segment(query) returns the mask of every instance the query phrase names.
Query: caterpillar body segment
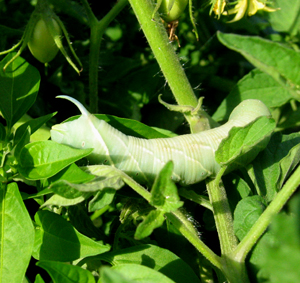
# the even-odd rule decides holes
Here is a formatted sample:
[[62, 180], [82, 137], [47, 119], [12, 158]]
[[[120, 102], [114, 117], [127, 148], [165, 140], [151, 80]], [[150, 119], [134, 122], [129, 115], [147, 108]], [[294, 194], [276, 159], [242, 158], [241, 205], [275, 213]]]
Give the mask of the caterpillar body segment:
[[271, 116], [268, 109], [260, 100], [246, 100], [240, 103], [232, 112], [227, 123], [217, 128], [194, 134], [189, 134], [171, 138], [145, 139], [128, 136], [114, 128], [104, 121], [97, 118], [86, 110], [83, 105], [73, 98], [66, 96], [58, 96], [73, 102], [83, 114], [76, 120], [53, 126], [51, 132], [51, 139], [56, 142], [68, 145], [77, 148], [94, 148], [92, 154], [88, 157], [90, 164], [102, 164], [114, 166], [119, 169], [124, 171], [134, 178], [143, 183], [151, 183], [162, 168], [168, 161], [172, 160], [174, 164], [173, 180], [179, 182], [183, 185], [189, 185], [203, 180], [208, 177], [212, 177], [216, 175], [220, 169], [220, 165], [215, 160], [215, 152], [223, 139], [227, 137], [230, 130], [234, 127], [243, 127], [262, 116]]

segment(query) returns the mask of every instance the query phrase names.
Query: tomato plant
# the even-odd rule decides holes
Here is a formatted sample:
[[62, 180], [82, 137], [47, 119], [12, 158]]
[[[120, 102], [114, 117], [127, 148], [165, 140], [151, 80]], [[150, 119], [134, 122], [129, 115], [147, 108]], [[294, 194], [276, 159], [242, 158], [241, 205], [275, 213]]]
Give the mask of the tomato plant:
[[[189, 1], [188, 12], [186, 1], [180, 7], [176, 1], [134, 0], [102, 1], [100, 10], [96, 0], [16, 0], [0, 2], [0, 51], [0, 74], [0, 259], [0, 282], [85, 282], [96, 283], [121, 282], [182, 283], [219, 282], [240, 283], [278, 282], [293, 283], [299, 281], [300, 241], [299, 225], [300, 213], [300, 197], [297, 191], [300, 184], [300, 77], [300, 39], [300, 1], [273, 0], [274, 5], [264, 0], [209, 0], [212, 9], [198, 1]], [[40, 64], [31, 54], [26, 44], [33, 38], [36, 25], [41, 18], [54, 29], [50, 33], [64, 56], [58, 56], [49, 64]], [[178, 27], [182, 48], [176, 48], [171, 44], [161, 18], [162, 13], [173, 15], [172, 22], [180, 21]], [[62, 40], [74, 49], [85, 67], [79, 76], [68, 63], [74, 54], [63, 49]], [[193, 25], [188, 17], [192, 9], [199, 31], [199, 42], [192, 33]], [[66, 97], [76, 103], [83, 115], [70, 117], [79, 113], [75, 106], [54, 96]], [[167, 10], [157, 13], [158, 3], [166, 3]], [[57, 35], [52, 18], [58, 23], [62, 33]], [[255, 106], [261, 104], [264, 114], [256, 120], [261, 111]], [[196, 142], [194, 136], [202, 136]], [[174, 183], [180, 179], [186, 182]]]

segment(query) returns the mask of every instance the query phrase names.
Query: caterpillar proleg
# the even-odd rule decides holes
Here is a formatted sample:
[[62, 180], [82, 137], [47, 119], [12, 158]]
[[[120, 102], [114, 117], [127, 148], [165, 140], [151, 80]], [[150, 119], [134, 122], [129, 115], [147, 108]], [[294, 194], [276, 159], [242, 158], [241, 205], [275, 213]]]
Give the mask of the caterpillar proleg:
[[94, 149], [90, 156], [88, 157], [90, 164], [102, 164], [114, 166], [142, 182], [145, 183], [150, 183], [168, 161], [172, 160], [174, 164], [173, 180], [184, 185], [192, 184], [201, 181], [210, 176], [215, 176], [220, 169], [220, 165], [215, 161], [215, 152], [223, 139], [227, 137], [229, 132], [232, 127], [242, 127], [262, 116], [271, 116], [268, 109], [260, 100], [246, 100], [240, 103], [232, 112], [227, 123], [217, 128], [194, 134], [188, 134], [171, 138], [143, 139], [125, 135], [102, 120], [100, 120], [86, 110], [82, 104], [75, 99], [67, 96], [57, 96], [73, 102], [78, 107], [82, 114], [78, 119], [53, 126], [51, 132], [51, 139], [56, 142], [68, 145], [77, 148], [92, 148]]

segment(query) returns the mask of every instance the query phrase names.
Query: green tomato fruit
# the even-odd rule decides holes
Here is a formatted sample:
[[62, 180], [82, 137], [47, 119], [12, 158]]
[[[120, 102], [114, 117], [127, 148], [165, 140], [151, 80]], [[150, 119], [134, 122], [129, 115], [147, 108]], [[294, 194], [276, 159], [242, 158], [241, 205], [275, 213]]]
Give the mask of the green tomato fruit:
[[[54, 58], [57, 54], [59, 50], [55, 42], [48, 29], [44, 20], [40, 19], [36, 24], [33, 30], [33, 32], [28, 44], [29, 49], [33, 56], [42, 63], [47, 63], [54, 59]], [[61, 36], [61, 30], [56, 20], [52, 19], [53, 25], [58, 36]]]
[[[164, 21], [168, 22], [168, 23], [176, 20], [179, 18], [185, 9], [187, 5], [189, 0], [163, 0], [159, 9], [160, 15]], [[170, 10], [170, 4], [171, 6], [172, 2], [174, 2], [172, 6]]]

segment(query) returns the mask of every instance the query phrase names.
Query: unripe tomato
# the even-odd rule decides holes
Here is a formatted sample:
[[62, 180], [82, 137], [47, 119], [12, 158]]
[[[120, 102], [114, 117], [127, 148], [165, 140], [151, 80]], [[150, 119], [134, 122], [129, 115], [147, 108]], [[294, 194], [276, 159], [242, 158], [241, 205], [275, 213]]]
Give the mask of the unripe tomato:
[[[185, 9], [187, 5], [189, 0], [167, 0], [163, 0], [159, 9], [160, 15], [164, 21], [169, 22], [171, 22], [177, 20], [181, 15]], [[171, 2], [172, 4], [172, 2], [174, 1], [174, 3], [170, 11], [169, 9], [168, 9]]]
[[[57, 54], [59, 50], [55, 43], [55, 42], [50, 33], [48, 29], [44, 20], [40, 19], [36, 24], [33, 30], [33, 32], [31, 37], [28, 43], [28, 46], [33, 56], [42, 63], [47, 63], [54, 59], [54, 58]], [[57, 34], [59, 37], [61, 34], [61, 30], [56, 20], [52, 19], [53, 24]]]

